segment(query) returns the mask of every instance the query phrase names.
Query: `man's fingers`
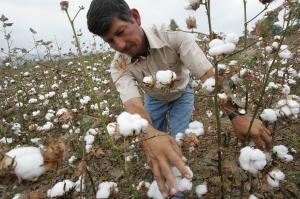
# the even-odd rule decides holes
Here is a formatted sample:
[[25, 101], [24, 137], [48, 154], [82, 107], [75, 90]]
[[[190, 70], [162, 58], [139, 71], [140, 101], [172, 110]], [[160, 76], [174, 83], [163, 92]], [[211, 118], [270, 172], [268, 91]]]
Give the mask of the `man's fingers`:
[[168, 190], [165, 183], [165, 179], [160, 170], [160, 166], [158, 162], [154, 160], [153, 159], [152, 166], [152, 170], [154, 177], [154, 178], [156, 181], [159, 189], [162, 194], [165, 198], [168, 197]]
[[262, 137], [255, 135], [257, 136], [254, 136], [252, 137], [254, 142], [257, 147], [263, 150], [267, 147], [266, 146], [265, 144], [261, 138]]
[[270, 149], [272, 144], [272, 138], [268, 133], [268, 131], [263, 130], [261, 134], [261, 139], [263, 140], [265, 144], [267, 149]]
[[181, 149], [179, 147], [176, 142], [172, 137], [170, 140], [170, 143], [175, 152], [177, 153], [179, 157], [183, 157]]
[[164, 178], [166, 179], [167, 183], [167, 184], [170, 188], [170, 192], [173, 196], [177, 191], [178, 189], [177, 186], [176, 179], [172, 171], [168, 161], [165, 157], [166, 156], [162, 156], [160, 157], [159, 158], [159, 162], [160, 170]]

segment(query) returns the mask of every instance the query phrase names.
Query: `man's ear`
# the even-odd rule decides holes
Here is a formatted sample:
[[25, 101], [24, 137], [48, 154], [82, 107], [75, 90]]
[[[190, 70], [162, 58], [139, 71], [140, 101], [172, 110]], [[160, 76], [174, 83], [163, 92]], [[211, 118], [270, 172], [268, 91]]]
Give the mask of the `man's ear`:
[[137, 9], [133, 8], [132, 10], [131, 8], [131, 14], [133, 18], [134, 22], [136, 22], [140, 27], [141, 23], [141, 20], [140, 15]]

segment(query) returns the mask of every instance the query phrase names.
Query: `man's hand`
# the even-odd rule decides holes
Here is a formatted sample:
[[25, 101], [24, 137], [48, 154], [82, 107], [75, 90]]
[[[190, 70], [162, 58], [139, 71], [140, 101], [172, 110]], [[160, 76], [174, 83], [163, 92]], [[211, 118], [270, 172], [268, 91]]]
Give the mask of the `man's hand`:
[[[154, 127], [148, 126], [146, 132], [147, 130], [147, 136], [149, 139], [145, 138], [142, 143], [148, 163], [153, 173], [154, 177], [157, 182], [160, 191], [165, 198], [178, 192], [178, 189], [175, 176], [172, 172], [170, 167], [170, 163], [177, 167], [177, 168], [181, 173], [184, 177], [191, 180], [192, 178], [192, 174], [185, 164], [182, 158], [183, 158], [181, 151], [174, 139], [170, 136], [153, 128]], [[153, 136], [158, 135], [160, 136]]]
[[[257, 147], [261, 149], [270, 149], [271, 147], [272, 138], [270, 133], [268, 129], [264, 126], [260, 120], [255, 119], [253, 123], [250, 131], [250, 135], [252, 138]], [[250, 123], [252, 118], [251, 117], [247, 115], [242, 115], [244, 116], [236, 116], [236, 117], [232, 119], [233, 128], [237, 136], [242, 142], [246, 142], [247, 140], [247, 134]]]

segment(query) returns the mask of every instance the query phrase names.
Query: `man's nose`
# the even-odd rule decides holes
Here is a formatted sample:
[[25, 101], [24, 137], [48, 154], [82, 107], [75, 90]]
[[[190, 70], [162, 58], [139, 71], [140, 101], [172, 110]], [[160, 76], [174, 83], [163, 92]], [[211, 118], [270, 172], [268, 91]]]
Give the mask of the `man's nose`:
[[123, 39], [117, 38], [115, 38], [114, 42], [113, 46], [114, 45], [115, 50], [120, 51], [118, 52], [123, 52], [125, 48], [126, 44], [126, 43]]

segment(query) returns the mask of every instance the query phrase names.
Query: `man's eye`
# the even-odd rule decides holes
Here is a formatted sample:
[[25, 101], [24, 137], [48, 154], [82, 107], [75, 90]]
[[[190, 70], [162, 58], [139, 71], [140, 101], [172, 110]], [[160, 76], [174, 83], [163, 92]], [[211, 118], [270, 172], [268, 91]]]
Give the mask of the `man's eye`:
[[118, 32], [117, 31], [116, 36], [120, 36], [125, 32], [123, 30]]

